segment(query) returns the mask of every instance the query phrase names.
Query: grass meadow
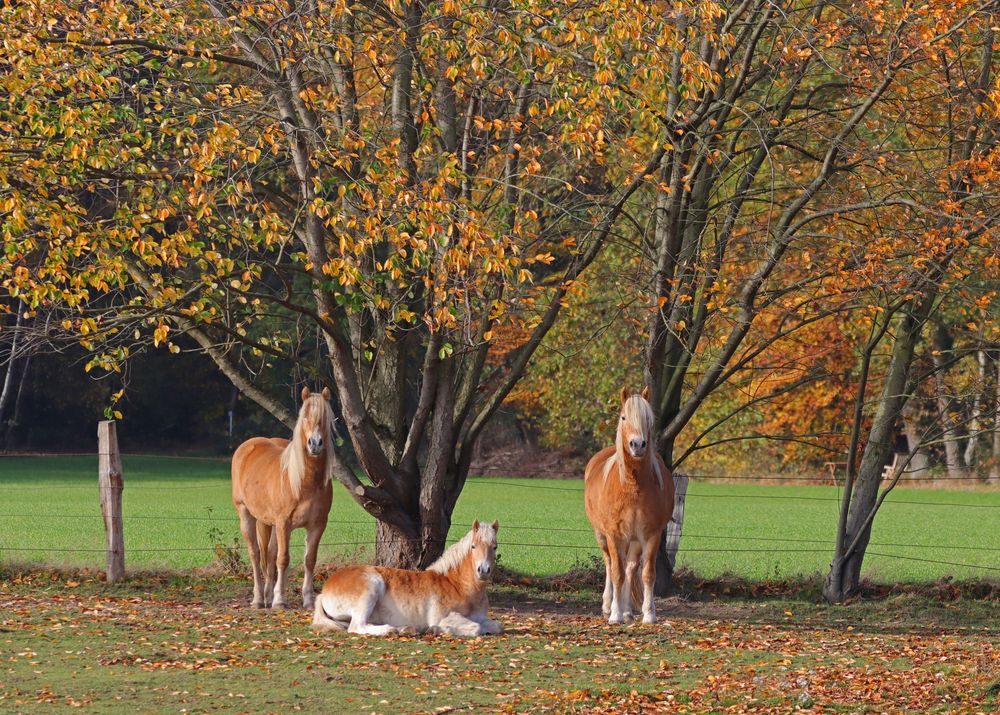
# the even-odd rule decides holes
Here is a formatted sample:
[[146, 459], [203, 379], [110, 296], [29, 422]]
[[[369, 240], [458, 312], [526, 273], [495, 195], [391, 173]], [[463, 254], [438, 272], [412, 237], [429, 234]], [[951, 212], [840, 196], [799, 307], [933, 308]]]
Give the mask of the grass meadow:
[[[247, 608], [250, 586], [245, 563], [234, 576], [219, 568], [215, 544], [232, 544], [239, 539], [225, 461], [126, 457], [124, 500], [127, 580], [113, 585], [103, 582], [103, 536], [94, 457], [0, 458], [0, 713], [255, 712], [422, 713], [474, 712], [637, 713], [671, 712], [996, 712], [1000, 702], [1000, 601], [946, 584], [870, 589], [867, 597], [844, 606], [828, 606], [806, 590], [761, 588], [759, 594], [730, 593], [726, 579], [715, 591], [697, 586], [697, 576], [738, 575], [749, 579], [788, 578], [822, 572], [828, 562], [837, 504], [837, 488], [691, 483], [679, 563], [695, 575], [696, 591], [658, 600], [658, 624], [610, 626], [601, 618], [597, 578], [507, 579], [490, 587], [491, 615], [504, 625], [504, 635], [463, 640], [429, 635], [382, 638], [310, 632], [310, 614], [298, 609], [275, 612]], [[894, 493], [878, 518], [867, 562], [868, 575], [881, 582], [998, 576], [1000, 492], [906, 489]], [[544, 577], [591, 564], [597, 553], [584, 513], [579, 480], [473, 479], [458, 504], [452, 538], [461, 535], [474, 518], [501, 520], [501, 562], [511, 571]], [[374, 522], [339, 489], [320, 558], [331, 562], [370, 559]], [[290, 603], [297, 604], [295, 578]]]
[[932, 599], [908, 593], [836, 607], [790, 599], [688, 601], [677, 597], [661, 600], [657, 625], [610, 626], [599, 617], [599, 594], [595, 589], [553, 592], [531, 587], [491, 586], [491, 612], [506, 628], [502, 636], [462, 639], [428, 636], [373, 637], [311, 633], [308, 614], [300, 610], [266, 611], [247, 608], [245, 578], [140, 573], [121, 584], [106, 585], [94, 574], [37, 570], [9, 573], [0, 582], [0, 711], [7, 713], [207, 713], [322, 712], [397, 715], [401, 713], [571, 713], [842, 712], [993, 713], [1000, 704], [1000, 640], [995, 626], [1000, 609], [996, 600]]
[[[707, 579], [728, 574], [749, 579], [784, 578], [823, 573], [830, 562], [840, 489], [832, 486], [773, 486], [692, 482], [688, 490], [679, 566]], [[237, 519], [231, 504], [227, 460], [124, 456], [124, 519], [127, 569], [187, 569], [211, 567], [218, 557], [214, 544], [241, 545]], [[899, 488], [892, 493], [876, 519], [866, 562], [866, 574], [876, 582], [923, 581], [949, 576], [960, 578], [1000, 578], [1000, 490], [955, 491]], [[104, 568], [103, 527], [98, 497], [96, 457], [0, 457], [0, 562], [76, 568]], [[599, 555], [583, 509], [581, 480], [472, 478], [457, 504], [450, 539], [460, 538], [475, 519], [500, 519], [500, 562], [509, 570], [533, 576], [549, 576], [592, 563]], [[338, 489], [320, 553], [321, 563], [371, 559], [374, 522], [344, 491]], [[303, 531], [297, 531], [292, 564], [299, 564]]]

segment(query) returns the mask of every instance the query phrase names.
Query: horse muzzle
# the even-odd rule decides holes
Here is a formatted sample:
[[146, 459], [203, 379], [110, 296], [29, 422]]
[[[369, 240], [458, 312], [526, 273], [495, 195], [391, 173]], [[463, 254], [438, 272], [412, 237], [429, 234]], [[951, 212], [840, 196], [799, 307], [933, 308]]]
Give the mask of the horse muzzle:
[[476, 568], [477, 575], [480, 580], [489, 580], [492, 576], [492, 568], [490, 564], [486, 563], [478, 564]]
[[638, 459], [644, 457], [647, 447], [647, 440], [640, 438], [633, 438], [629, 440], [628, 447], [630, 455], [634, 458]]
[[310, 456], [315, 457], [319, 456], [323, 451], [323, 442], [322, 438], [316, 438], [310, 437], [307, 441], [307, 450]]

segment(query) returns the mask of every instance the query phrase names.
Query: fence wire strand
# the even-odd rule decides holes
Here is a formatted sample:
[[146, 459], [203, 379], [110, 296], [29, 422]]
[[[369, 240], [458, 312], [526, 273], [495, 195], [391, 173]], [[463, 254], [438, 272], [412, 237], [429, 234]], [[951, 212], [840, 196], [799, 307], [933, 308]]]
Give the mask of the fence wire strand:
[[[684, 533], [682, 538], [709, 540], [762, 542], [772, 544], [801, 544], [818, 546], [738, 547], [684, 547], [680, 553], [830, 553], [834, 543], [823, 539], [793, 538], [745, 535]], [[481, 476], [468, 479], [467, 484], [503, 488], [571, 492], [582, 495], [581, 471], [540, 470], [530, 475]], [[777, 494], [713, 494], [688, 492], [687, 499], [743, 499], [799, 501], [841, 502], [838, 497]], [[201, 482], [180, 482], [173, 484], [144, 484], [140, 481], [127, 483], [125, 492], [219, 489], [229, 488], [228, 479], [208, 484]], [[905, 555], [868, 549], [866, 556], [1000, 572], [1000, 567]], [[1000, 553], [1000, 546], [966, 546], [938, 544], [870, 542], [869, 546], [877, 548], [913, 548], [940, 551], [956, 550]], [[747, 482], [795, 481], [825, 484], [830, 480], [810, 477], [745, 477], [728, 475], [690, 474], [692, 480], [724, 480], [728, 484]], [[233, 522], [235, 517], [204, 515], [126, 515], [124, 521]], [[500, 548], [571, 549], [600, 553], [596, 544], [564, 544], [524, 541], [503, 541]], [[999, 509], [1000, 504], [982, 504], [962, 502], [908, 500], [889, 498], [883, 505], [935, 506], [980, 509]], [[0, 519], [104, 519], [102, 514], [0, 513]], [[65, 548], [0, 546], [0, 552], [77, 553], [106, 553], [106, 548]], [[5, 491], [77, 488], [96, 491], [97, 484], [64, 484], [53, 478], [50, 484], [3, 484]], [[185, 547], [128, 548], [129, 553], [182, 553], [187, 552], [216, 553], [217, 546]], [[229, 458], [170, 455], [124, 454], [123, 458], [171, 459], [222, 463]], [[505, 529], [540, 532], [593, 533], [589, 528], [505, 525]], [[523, 480], [545, 476], [576, 477], [578, 486], [527, 483]], [[965, 481], [982, 481], [975, 477], [938, 476], [925, 478], [913, 477], [904, 480], [900, 486], [920, 481], [935, 482], [944, 480]], [[366, 547], [372, 545], [372, 540], [321, 542], [324, 547]], [[330, 519], [327, 523], [374, 526], [375, 520]], [[93, 453], [79, 454], [65, 456], [95, 457]], [[241, 543], [239, 547], [243, 552], [247, 548]], [[501, 478], [521, 481], [501, 481]]]

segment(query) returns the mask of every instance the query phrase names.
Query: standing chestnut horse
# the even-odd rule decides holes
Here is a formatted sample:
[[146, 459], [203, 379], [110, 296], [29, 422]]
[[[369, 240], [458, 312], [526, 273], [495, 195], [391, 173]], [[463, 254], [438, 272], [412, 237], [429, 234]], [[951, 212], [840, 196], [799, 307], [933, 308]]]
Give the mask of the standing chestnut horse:
[[653, 596], [657, 552], [663, 531], [672, 517], [674, 498], [673, 479], [653, 446], [654, 415], [648, 400], [648, 388], [632, 396], [625, 387], [621, 394], [621, 413], [614, 446], [603, 449], [590, 460], [585, 471], [585, 508], [604, 556], [606, 575], [602, 612], [613, 625], [632, 617], [632, 588], [641, 557], [642, 601], [643, 623], [656, 623]]
[[302, 591], [304, 608], [311, 608], [314, 600], [313, 570], [316, 562], [318, 544], [326, 527], [332, 500], [332, 458], [329, 453], [334, 447], [334, 415], [329, 404], [330, 390], [324, 387], [322, 394], [312, 394], [306, 386], [302, 391], [302, 403], [291, 439], [254, 437], [241, 444], [234, 453], [232, 461], [232, 499], [240, 519], [241, 530], [250, 550], [254, 582], [252, 606], [284, 609], [290, 532], [296, 528], [306, 528], [304, 565], [305, 569]]

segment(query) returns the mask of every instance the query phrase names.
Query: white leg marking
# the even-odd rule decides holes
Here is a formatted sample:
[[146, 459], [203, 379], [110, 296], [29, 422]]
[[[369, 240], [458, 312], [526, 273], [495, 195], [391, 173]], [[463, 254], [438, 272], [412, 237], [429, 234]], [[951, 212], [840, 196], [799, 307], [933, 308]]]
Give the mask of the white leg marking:
[[659, 535], [645, 542], [642, 554], [643, 572], [643, 604], [642, 608], [643, 616], [643, 623], [652, 624], [656, 623], [656, 611], [653, 590], [655, 579], [655, 564], [659, 547]]
[[613, 589], [610, 566], [606, 555], [605, 557], [605, 586], [602, 599], [602, 612], [605, 617], [609, 616], [611, 612]]
[[624, 562], [626, 554], [622, 550], [618, 549], [618, 545], [614, 544], [611, 552], [612, 578], [612, 600], [608, 622], [610, 624], [619, 624], [623, 622], [623, 615], [621, 605], [623, 596], [622, 591], [626, 586], [624, 583]]
[[656, 623], [656, 610], [653, 595], [653, 586], [644, 583], [643, 621], [643, 623], [652, 624]]

